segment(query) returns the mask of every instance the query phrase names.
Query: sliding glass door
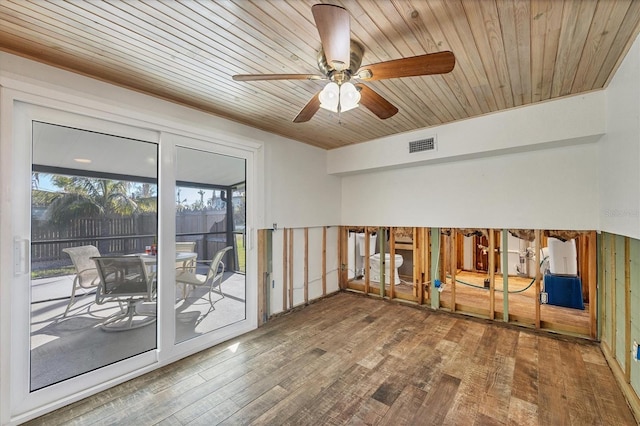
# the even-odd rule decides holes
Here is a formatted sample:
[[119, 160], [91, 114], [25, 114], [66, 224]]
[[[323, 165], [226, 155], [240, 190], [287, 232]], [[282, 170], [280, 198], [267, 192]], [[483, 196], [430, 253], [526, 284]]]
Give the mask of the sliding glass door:
[[[177, 165], [176, 180], [176, 303], [175, 308], [176, 344], [241, 321], [246, 319], [245, 238], [246, 208], [245, 194], [246, 182], [246, 167], [244, 159], [177, 145], [176, 152]], [[184, 260], [178, 258], [181, 252], [185, 255]], [[189, 252], [193, 252], [193, 257], [187, 258]]]
[[[33, 133], [31, 189], [30, 370], [30, 391], [36, 390], [157, 348], [157, 331], [153, 304], [159, 288], [153, 258], [145, 259], [146, 276], [137, 276], [131, 267], [116, 268], [118, 258], [140, 255], [157, 241], [157, 144], [69, 127], [33, 121]], [[150, 290], [148, 294], [132, 289], [134, 279], [147, 281]], [[95, 262], [96, 256], [114, 259], [101, 270]]]

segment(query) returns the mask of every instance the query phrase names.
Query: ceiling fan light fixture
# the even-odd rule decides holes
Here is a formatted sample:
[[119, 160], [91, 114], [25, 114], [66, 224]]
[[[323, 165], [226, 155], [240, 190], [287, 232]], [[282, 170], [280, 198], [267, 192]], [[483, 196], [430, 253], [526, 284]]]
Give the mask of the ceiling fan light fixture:
[[359, 106], [360, 99], [361, 97], [360, 93], [357, 89], [351, 82], [346, 82], [341, 85], [340, 90], [340, 111], [345, 112], [355, 108]]
[[340, 88], [337, 83], [333, 82], [329, 82], [319, 94], [318, 98], [320, 102], [320, 107], [328, 110], [334, 112], [338, 112], [338, 107], [340, 100]]

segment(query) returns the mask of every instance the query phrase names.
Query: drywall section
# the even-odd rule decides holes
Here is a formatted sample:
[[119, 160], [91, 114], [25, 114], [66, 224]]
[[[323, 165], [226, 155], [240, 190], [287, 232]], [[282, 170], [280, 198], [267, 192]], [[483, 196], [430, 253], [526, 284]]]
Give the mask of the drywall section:
[[264, 227], [268, 228], [275, 227], [280, 228], [308, 227], [340, 224], [340, 204], [341, 184], [340, 177], [327, 175], [326, 170], [326, 151], [291, 140], [281, 138], [265, 145], [265, 171], [264, 175], [265, 195], [265, 218]]
[[597, 144], [582, 144], [520, 153], [505, 154], [491, 157], [353, 175], [343, 177], [342, 196], [342, 223], [364, 225], [456, 227], [475, 227], [482, 228], [597, 229], [598, 222], [597, 157]]
[[621, 64], [605, 92], [607, 105], [606, 112], [607, 123], [606, 133], [599, 145], [600, 229], [617, 234], [640, 238], [640, 42], [638, 38]]
[[[605, 96], [603, 90], [541, 103], [490, 114], [484, 116], [382, 138], [364, 143], [328, 151], [328, 173], [342, 175], [393, 168], [413, 166], [462, 159], [492, 156], [504, 153], [521, 152], [548, 147], [592, 142], [597, 140], [605, 133]], [[435, 137], [435, 150], [413, 153], [409, 153], [409, 142], [430, 137]]]

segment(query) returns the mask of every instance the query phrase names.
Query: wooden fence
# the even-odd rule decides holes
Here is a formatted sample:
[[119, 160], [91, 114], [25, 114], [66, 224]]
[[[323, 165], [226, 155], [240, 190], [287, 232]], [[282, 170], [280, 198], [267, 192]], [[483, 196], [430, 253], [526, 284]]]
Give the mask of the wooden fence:
[[[64, 248], [83, 245], [95, 245], [102, 254], [127, 254], [145, 251], [145, 246], [150, 245], [156, 241], [157, 225], [157, 216], [153, 214], [143, 214], [135, 216], [75, 219], [66, 226], [54, 226], [50, 222], [36, 219], [32, 219], [32, 243], [31, 248], [32, 270], [38, 270], [71, 265], [69, 256], [62, 252]], [[223, 247], [225, 243], [226, 224], [224, 211], [208, 211], [188, 212], [177, 212], [176, 221], [176, 234], [199, 234], [176, 238], [180, 241], [196, 241], [196, 248], [201, 259]]]

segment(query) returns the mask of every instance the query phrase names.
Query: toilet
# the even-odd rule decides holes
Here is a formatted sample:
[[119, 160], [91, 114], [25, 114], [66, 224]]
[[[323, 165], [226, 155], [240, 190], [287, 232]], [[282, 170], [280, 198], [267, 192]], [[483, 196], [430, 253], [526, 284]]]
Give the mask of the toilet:
[[[381, 268], [380, 265], [381, 261], [380, 252], [370, 256], [370, 280], [376, 282], [380, 282], [381, 273], [380, 272]], [[398, 271], [399, 267], [403, 264], [403, 259], [402, 255], [396, 254], [395, 257], [395, 265], [394, 284], [400, 284], [400, 280]], [[390, 254], [385, 252], [385, 284], [391, 284], [390, 275]]]

